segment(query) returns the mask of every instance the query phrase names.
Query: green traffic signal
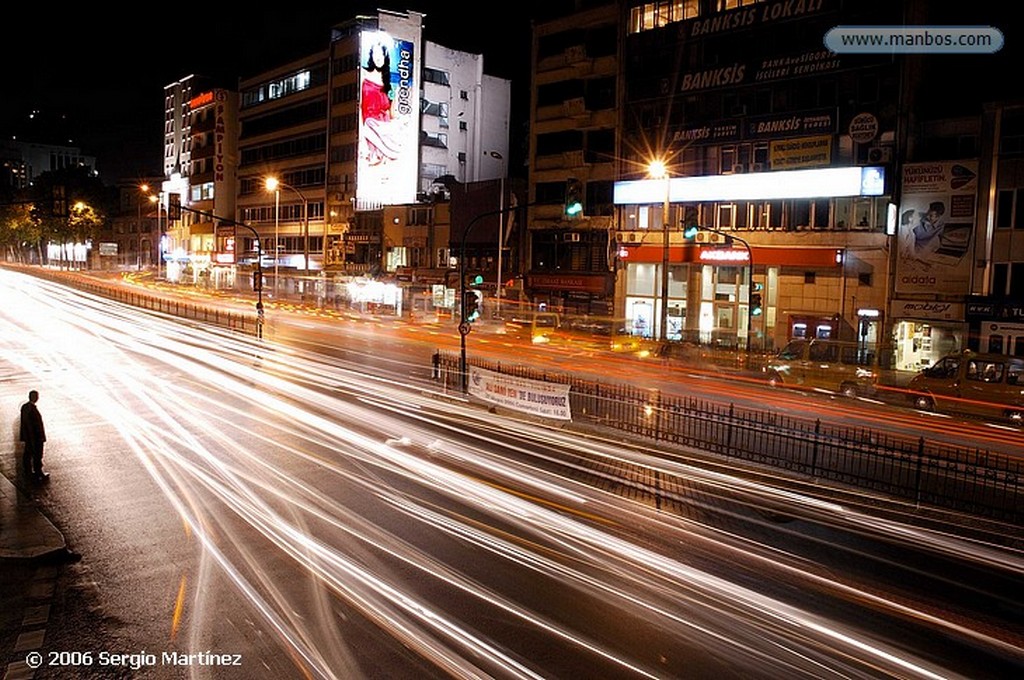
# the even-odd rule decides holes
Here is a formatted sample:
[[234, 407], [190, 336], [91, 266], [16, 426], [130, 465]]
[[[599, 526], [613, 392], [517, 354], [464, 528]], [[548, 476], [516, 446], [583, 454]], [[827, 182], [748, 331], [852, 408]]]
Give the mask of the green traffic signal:
[[684, 231], [684, 238], [689, 239], [694, 239], [699, 231], [699, 227], [695, 225], [691, 225], [686, 227]]
[[570, 178], [566, 180], [565, 215], [568, 217], [576, 217], [582, 215], [583, 211], [582, 185], [578, 179]]

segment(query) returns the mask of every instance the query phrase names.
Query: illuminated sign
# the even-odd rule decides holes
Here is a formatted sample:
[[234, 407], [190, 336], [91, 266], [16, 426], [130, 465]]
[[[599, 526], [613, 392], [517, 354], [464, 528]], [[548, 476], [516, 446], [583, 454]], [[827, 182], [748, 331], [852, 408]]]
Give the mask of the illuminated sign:
[[212, 103], [214, 99], [214, 95], [212, 91], [208, 91], [200, 94], [190, 100], [189, 105], [190, 109], [194, 110], [208, 104]]
[[226, 137], [225, 112], [225, 107], [226, 93], [222, 90], [217, 90], [217, 103], [215, 115], [215, 128], [214, 132], [215, 140], [215, 154], [214, 177], [215, 181], [225, 181], [225, 150], [224, 146]]
[[[676, 202], [800, 199], [857, 196], [880, 196], [884, 194], [885, 172], [883, 167], [868, 166], [844, 167], [688, 177], [675, 177], [670, 180], [669, 201]], [[665, 179], [645, 179], [616, 182], [614, 186], [614, 203], [618, 205], [661, 204], [665, 199]]]
[[748, 254], [745, 250], [714, 248], [701, 248], [699, 259], [702, 261], [721, 262], [748, 262], [749, 258]]
[[356, 194], [357, 208], [370, 209], [384, 205], [410, 203], [415, 201], [418, 177], [420, 101], [418, 75], [421, 61], [417, 49], [420, 42], [420, 26], [417, 20], [389, 17], [378, 31], [363, 31], [360, 36], [360, 111]]

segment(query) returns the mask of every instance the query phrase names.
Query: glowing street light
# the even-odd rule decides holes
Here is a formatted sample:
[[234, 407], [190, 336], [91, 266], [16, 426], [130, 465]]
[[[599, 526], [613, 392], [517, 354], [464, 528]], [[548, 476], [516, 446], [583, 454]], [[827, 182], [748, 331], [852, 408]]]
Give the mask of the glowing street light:
[[[268, 177], [265, 181], [266, 190], [275, 192], [277, 197], [276, 202], [276, 211], [279, 216], [279, 190], [281, 186], [295, 192], [303, 202], [303, 226], [304, 248], [304, 275], [308, 277], [309, 271], [309, 243], [308, 220], [308, 201], [302, 192], [297, 188], [285, 183], [274, 177]], [[275, 257], [275, 276], [276, 278], [277, 264]], [[275, 221], [275, 231], [277, 228], [277, 218]], [[275, 255], [277, 251], [277, 245], [275, 242]]]
[[669, 232], [669, 221], [671, 180], [666, 163], [660, 159], [655, 159], [648, 164], [648, 173], [652, 179], [664, 179], [665, 188], [663, 208], [663, 244], [661, 278], [661, 310], [659, 328], [659, 339], [663, 342], [667, 340], [669, 291], [669, 261], [670, 257]]

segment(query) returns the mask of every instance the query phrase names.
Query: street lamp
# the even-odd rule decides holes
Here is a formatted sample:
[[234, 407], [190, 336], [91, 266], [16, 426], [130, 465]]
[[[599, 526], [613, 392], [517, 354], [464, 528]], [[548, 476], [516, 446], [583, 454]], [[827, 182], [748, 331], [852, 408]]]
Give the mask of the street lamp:
[[664, 179], [665, 185], [665, 191], [663, 207], [663, 239], [661, 281], [661, 313], [659, 323], [659, 333], [661, 342], [667, 341], [669, 294], [669, 263], [670, 257], [669, 224], [670, 198], [671, 179], [665, 162], [661, 160], [653, 160], [648, 167], [648, 173], [654, 179]]
[[[295, 192], [303, 202], [303, 228], [304, 250], [304, 276], [308, 277], [309, 271], [309, 243], [308, 220], [308, 202], [305, 196], [299, 189], [281, 181], [275, 177], [268, 177], [265, 181], [265, 186], [268, 191], [274, 191], [278, 198], [276, 205], [279, 214], [279, 188], [282, 187], [289, 189]], [[275, 244], [275, 253], [277, 252], [276, 248], [277, 244]], [[275, 262], [275, 274], [276, 272], [276, 260]]]
[[[137, 269], [141, 272], [142, 266], [142, 246], [143, 240], [142, 217], [142, 202], [141, 196], [137, 199], [138, 217], [137, 227], [138, 231], [138, 260]], [[145, 183], [139, 186], [140, 194], [145, 196], [149, 196], [150, 189], [149, 185]]]
[[157, 242], [157, 279], [159, 280], [161, 276], [162, 263], [163, 257], [163, 237], [161, 221], [161, 201], [159, 195], [149, 194], [149, 201], [157, 206], [157, 230], [156, 234]]

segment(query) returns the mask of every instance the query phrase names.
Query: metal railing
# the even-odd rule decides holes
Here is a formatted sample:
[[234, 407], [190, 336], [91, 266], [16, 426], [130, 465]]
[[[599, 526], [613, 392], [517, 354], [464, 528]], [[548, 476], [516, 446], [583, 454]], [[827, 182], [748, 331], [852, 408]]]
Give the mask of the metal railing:
[[[833, 426], [815, 422], [688, 397], [666, 395], [657, 390], [595, 381], [564, 374], [473, 358], [468, 364], [509, 376], [570, 385], [570, 403], [573, 419], [619, 430], [647, 439], [688, 447], [821, 480], [869, 490], [911, 502], [1016, 523], [1024, 522], [1024, 508], [1021, 504], [1024, 479], [1024, 463], [1009, 456], [976, 448], [951, 445], [914, 438], [904, 438], [871, 429]], [[439, 351], [434, 358], [434, 376], [448, 389], [460, 391], [459, 355]]]
[[18, 270], [89, 293], [148, 310], [212, 324], [246, 333], [257, 333], [256, 314], [226, 310], [219, 307], [192, 303], [171, 297], [165, 297], [127, 289], [91, 278], [66, 271], [54, 272], [40, 266]]

